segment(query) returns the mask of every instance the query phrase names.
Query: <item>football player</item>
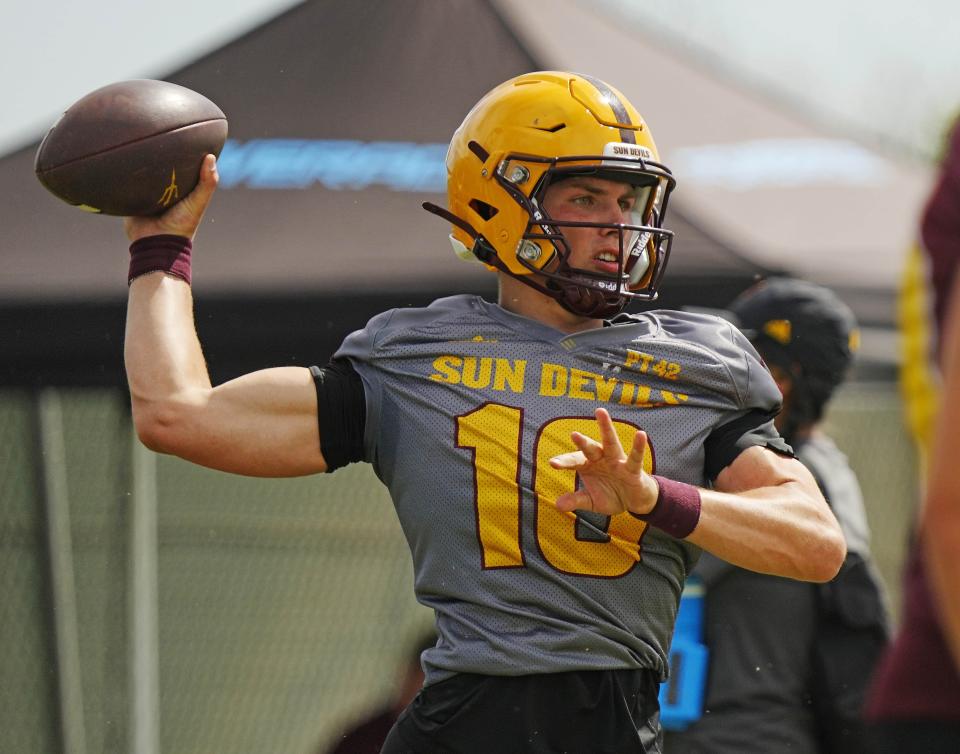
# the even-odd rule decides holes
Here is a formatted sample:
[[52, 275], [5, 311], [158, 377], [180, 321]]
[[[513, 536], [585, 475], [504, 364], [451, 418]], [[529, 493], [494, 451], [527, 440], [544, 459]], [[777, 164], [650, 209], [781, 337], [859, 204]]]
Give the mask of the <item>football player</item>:
[[132, 246], [125, 358], [137, 433], [148, 446], [216, 469], [275, 477], [329, 471], [353, 461], [369, 461], [390, 492], [413, 557], [417, 600], [435, 610], [438, 644], [424, 654], [425, 687], [396, 722], [384, 752], [652, 752], [662, 748], [657, 698], [682, 585], [702, 548], [745, 568], [816, 582], [832, 579], [846, 554], [842, 533], [809, 472], [796, 460], [773, 426], [781, 394], [748, 341], [722, 318], [662, 311], [633, 316], [621, 314], [630, 301], [654, 299], [670, 253], [672, 234], [662, 223], [675, 179], [659, 159], [649, 128], [624, 94], [598, 79], [561, 71], [520, 75], [493, 89], [476, 104], [452, 138], [447, 156], [449, 207], [426, 206], [450, 222], [455, 251], [492, 269], [500, 281], [498, 302], [453, 295], [424, 308], [386, 311], [352, 334], [324, 367], [267, 369], [212, 387], [192, 319], [189, 259], [194, 235], [217, 183], [214, 159], [207, 157], [198, 189], [161, 216], [125, 220]]

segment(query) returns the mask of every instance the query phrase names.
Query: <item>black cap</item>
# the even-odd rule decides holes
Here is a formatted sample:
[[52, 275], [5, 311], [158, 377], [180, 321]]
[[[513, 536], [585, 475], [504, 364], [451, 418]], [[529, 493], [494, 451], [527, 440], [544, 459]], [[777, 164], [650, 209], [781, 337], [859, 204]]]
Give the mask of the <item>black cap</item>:
[[770, 278], [748, 289], [731, 304], [730, 309], [738, 320], [741, 328], [767, 361], [795, 372], [798, 367], [801, 374], [828, 377], [835, 386], [841, 382], [859, 346], [859, 332], [853, 312], [829, 289], [806, 281], [789, 278]]

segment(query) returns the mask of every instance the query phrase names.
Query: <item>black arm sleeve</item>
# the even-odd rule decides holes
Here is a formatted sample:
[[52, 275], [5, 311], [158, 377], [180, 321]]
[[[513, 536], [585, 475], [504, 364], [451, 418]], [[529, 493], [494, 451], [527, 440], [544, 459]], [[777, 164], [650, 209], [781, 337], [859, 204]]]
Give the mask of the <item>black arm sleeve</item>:
[[783, 439], [775, 428], [773, 419], [777, 412], [753, 409], [741, 417], [714, 429], [708, 437], [705, 444], [705, 470], [709, 479], [714, 480], [724, 468], [730, 464], [743, 450], [755, 445], [765, 446], [781, 454], [794, 457], [793, 450]]
[[348, 359], [333, 359], [323, 368], [311, 366], [310, 371], [314, 379], [317, 395], [317, 410], [321, 449], [329, 472], [353, 462], [364, 459], [364, 432], [366, 416], [365, 396], [363, 382]]

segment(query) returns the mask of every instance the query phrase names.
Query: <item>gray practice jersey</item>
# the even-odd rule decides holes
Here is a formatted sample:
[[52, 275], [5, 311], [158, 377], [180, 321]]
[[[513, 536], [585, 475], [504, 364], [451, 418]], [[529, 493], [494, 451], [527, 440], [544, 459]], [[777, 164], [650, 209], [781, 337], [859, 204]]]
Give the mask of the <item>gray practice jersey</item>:
[[662, 311], [624, 317], [603, 328], [568, 335], [470, 295], [441, 299], [426, 308], [391, 310], [373, 318], [364, 329], [348, 336], [336, 356], [348, 358], [363, 380], [366, 398], [365, 455], [389, 489], [412, 554], [417, 598], [436, 612], [439, 644], [424, 654], [428, 685], [457, 672], [509, 675], [610, 668], [649, 668], [663, 676], [682, 584], [700, 551], [627, 514], [612, 517], [557, 512], [553, 501], [578, 483], [575, 472], [550, 468], [550, 457], [575, 449], [569, 436], [575, 430], [599, 439], [593, 410], [600, 405], [608, 409], [626, 448], [640, 427], [648, 433], [647, 470], [702, 487], [745, 446], [779, 442], [771, 420], [781, 395], [750, 344], [728, 321], [702, 314]]

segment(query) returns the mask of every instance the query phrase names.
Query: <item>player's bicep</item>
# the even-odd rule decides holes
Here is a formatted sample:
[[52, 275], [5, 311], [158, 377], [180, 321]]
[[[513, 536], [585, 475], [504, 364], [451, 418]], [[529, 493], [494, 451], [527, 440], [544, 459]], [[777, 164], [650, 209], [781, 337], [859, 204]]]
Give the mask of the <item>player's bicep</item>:
[[257, 371], [224, 383], [206, 392], [188, 397], [180, 411], [182, 415], [178, 446], [172, 452], [193, 462], [219, 470], [254, 476], [296, 476], [325, 471], [327, 466], [321, 450], [318, 427], [316, 391], [311, 373], [307, 368], [284, 367]]
[[191, 461], [220, 470], [255, 476], [296, 476], [332, 470], [363, 458], [363, 437], [365, 422], [365, 395], [362, 381], [348, 360], [336, 358], [323, 367], [266, 369], [243, 376], [212, 389], [190, 413], [187, 446], [173, 452]]
[[775, 410], [766, 410], [757, 408], [748, 411], [727, 423], [713, 429], [705, 443], [705, 472], [708, 479], [714, 480], [745, 451], [753, 447], [764, 447], [787, 457], [793, 457], [793, 450], [781, 437], [774, 424]]
[[366, 395], [363, 382], [348, 358], [333, 358], [322, 368], [314, 366], [309, 368], [316, 387], [316, 399], [321, 449], [325, 459], [327, 471], [333, 471], [350, 463], [363, 460], [365, 455], [364, 436], [366, 425]]
[[818, 499], [822, 497], [815, 479], [809, 471], [794, 455], [793, 450], [780, 435], [774, 423], [775, 410], [765, 410], [757, 408], [749, 411], [728, 423], [714, 429], [706, 443], [705, 465], [708, 478], [712, 479], [715, 490], [733, 492], [774, 487], [793, 482]]
[[791, 456], [764, 446], [755, 445], [744, 450], [718, 474], [714, 483], [714, 489], [724, 492], [738, 493], [746, 491], [773, 488], [790, 483], [796, 483], [819, 498], [819, 489], [813, 476], [801, 462]]
[[185, 387], [159, 400], [134, 402], [134, 418], [139, 438], [150, 448], [214, 469], [253, 476], [297, 476], [325, 470], [327, 466], [320, 449], [316, 416], [316, 395], [309, 370], [302, 368], [277, 368], [251, 373], [213, 388], [206, 386]]
[[714, 429], [706, 443], [705, 463], [707, 475], [713, 482], [714, 488], [720, 491], [732, 492], [775, 487], [790, 482], [800, 482], [805, 488], [809, 483], [817, 490], [816, 483], [808, 470], [795, 457], [792, 449], [780, 435], [774, 423], [775, 410], [765, 410], [757, 408], [748, 411], [731, 421]]

